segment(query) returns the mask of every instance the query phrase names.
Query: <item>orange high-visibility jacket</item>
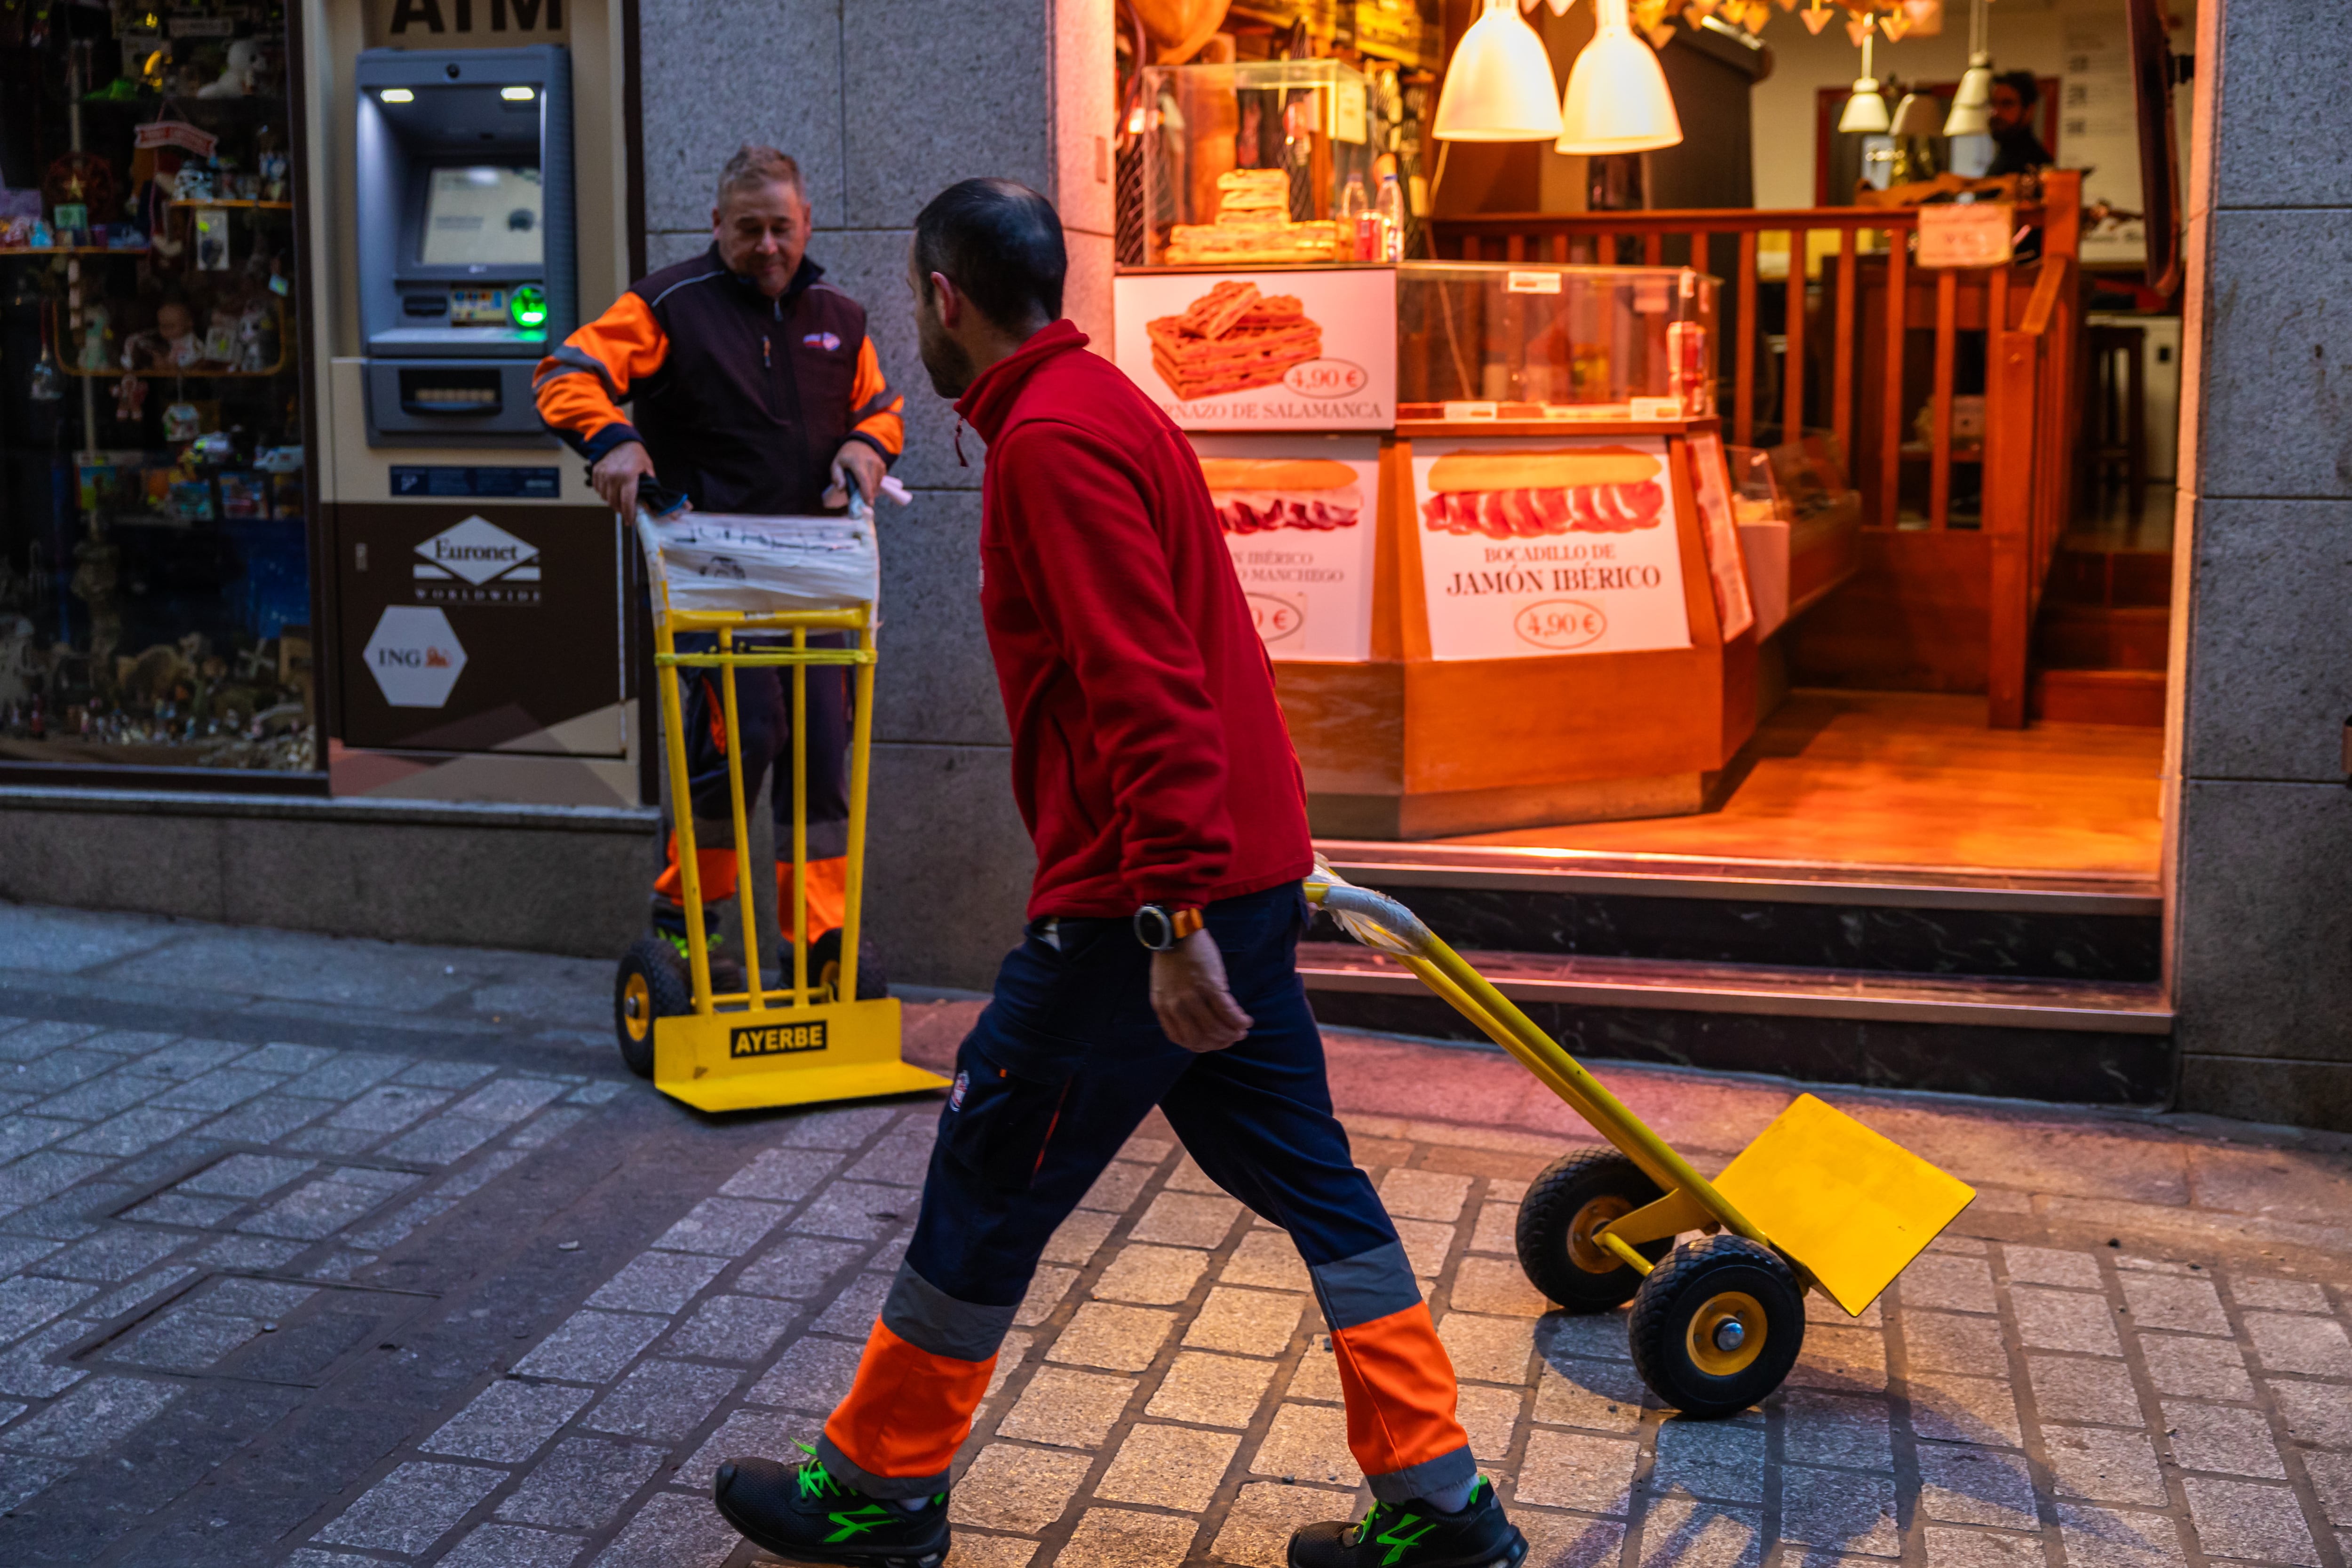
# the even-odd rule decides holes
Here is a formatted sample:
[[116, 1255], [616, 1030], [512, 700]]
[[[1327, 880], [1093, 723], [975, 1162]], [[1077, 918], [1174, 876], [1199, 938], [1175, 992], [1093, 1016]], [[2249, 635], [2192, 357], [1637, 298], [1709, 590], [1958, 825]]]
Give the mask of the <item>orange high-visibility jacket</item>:
[[[903, 400], [888, 388], [866, 330], [864, 307], [822, 278], [822, 269], [804, 258], [784, 294], [772, 299], [722, 264], [715, 244], [705, 255], [643, 278], [539, 363], [533, 384], [542, 421], [593, 463], [622, 442], [642, 441], [663, 484], [685, 490], [699, 510], [800, 516], [821, 512], [834, 457], [845, 441], [863, 441], [891, 462], [903, 451]], [[634, 402], [634, 422], [618, 405]]]

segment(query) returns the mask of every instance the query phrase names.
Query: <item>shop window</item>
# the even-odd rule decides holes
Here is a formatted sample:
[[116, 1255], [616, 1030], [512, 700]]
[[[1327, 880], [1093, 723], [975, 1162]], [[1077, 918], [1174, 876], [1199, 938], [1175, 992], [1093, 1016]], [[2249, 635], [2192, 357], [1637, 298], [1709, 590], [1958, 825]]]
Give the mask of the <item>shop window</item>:
[[297, 330], [294, 207], [285, 16], [279, 5], [19, 5], [0, 11], [0, 764], [109, 765], [286, 775], [318, 770], [301, 344]]

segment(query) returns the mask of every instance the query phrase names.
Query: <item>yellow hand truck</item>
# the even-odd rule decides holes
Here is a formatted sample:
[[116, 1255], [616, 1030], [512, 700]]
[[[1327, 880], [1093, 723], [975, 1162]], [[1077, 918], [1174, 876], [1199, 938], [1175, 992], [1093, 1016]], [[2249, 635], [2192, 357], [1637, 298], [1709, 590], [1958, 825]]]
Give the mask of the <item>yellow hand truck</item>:
[[[1632, 1305], [1628, 1326], [1633, 1360], [1643, 1381], [1664, 1403], [1694, 1417], [1723, 1417], [1758, 1404], [1785, 1380], [1802, 1351], [1806, 1291], [1815, 1291], [1857, 1317], [1975, 1197], [1973, 1189], [1811, 1094], [1801, 1094], [1711, 1181], [1704, 1177], [1401, 903], [1347, 883], [1319, 860], [1307, 895], [1360, 943], [1396, 959], [1583, 1117], [1612, 1147], [1570, 1151], [1531, 1182], [1519, 1210], [1515, 1239], [1520, 1266], [1538, 1291], [1570, 1312], [1598, 1312]], [[1701, 1238], [1676, 1247], [1676, 1237], [1696, 1230]]]
[[[656, 642], [655, 660], [689, 951], [683, 964], [669, 938], [648, 931], [622, 957], [615, 985], [615, 1025], [624, 1062], [664, 1092], [707, 1113], [793, 1105], [947, 1088], [947, 1080], [901, 1061], [901, 1012], [898, 999], [861, 992], [859, 965], [877, 632], [871, 513], [856, 504], [848, 518], [698, 518], [682, 530], [683, 504], [641, 504], [637, 530], [647, 562]], [[736, 671], [770, 666], [791, 671], [792, 955], [787, 985], [765, 988], [760, 958], [738, 713]], [[723, 714], [746, 989], [715, 993], [695, 844], [680, 685], [681, 670], [717, 670]], [[807, 939], [807, 670], [832, 664], [853, 670], [845, 891], [836, 957]], [[841, 603], [839, 589], [775, 594], [778, 581], [751, 581], [743, 563], [758, 555], [790, 578], [792, 559], [777, 563], [772, 537], [791, 534], [813, 569], [839, 580], [829, 556], [846, 554], [866, 562], [863, 598]], [[678, 637], [698, 633], [716, 636], [711, 652], [679, 652]], [[847, 632], [848, 647], [811, 646], [811, 635]]]

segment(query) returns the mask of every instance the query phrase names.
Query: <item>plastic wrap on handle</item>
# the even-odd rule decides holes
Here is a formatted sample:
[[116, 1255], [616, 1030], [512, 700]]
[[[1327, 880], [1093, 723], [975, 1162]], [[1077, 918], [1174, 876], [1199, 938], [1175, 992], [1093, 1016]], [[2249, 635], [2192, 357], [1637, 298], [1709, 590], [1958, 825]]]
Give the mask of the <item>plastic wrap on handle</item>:
[[1433, 935], [1416, 915], [1389, 896], [1349, 883], [1318, 853], [1307, 885], [1323, 889], [1320, 905], [1352, 938], [1374, 951], [1407, 957], [1424, 956], [1434, 940]]
[[658, 517], [640, 507], [636, 527], [651, 573], [669, 611], [681, 612], [726, 612], [761, 614], [800, 610], [839, 609], [872, 603], [878, 598], [878, 554], [872, 516], [861, 504], [845, 517], [759, 517], [677, 510]]

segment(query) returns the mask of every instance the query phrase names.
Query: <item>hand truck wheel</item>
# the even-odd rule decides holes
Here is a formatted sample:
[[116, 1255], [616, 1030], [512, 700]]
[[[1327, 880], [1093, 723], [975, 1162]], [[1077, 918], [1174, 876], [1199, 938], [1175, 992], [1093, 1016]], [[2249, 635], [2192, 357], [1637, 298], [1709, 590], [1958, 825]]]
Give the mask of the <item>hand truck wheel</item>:
[[[1612, 1149], [1581, 1149], [1565, 1155], [1548, 1166], [1530, 1186], [1520, 1207], [1516, 1228], [1517, 1251], [1523, 1271], [1537, 1290], [1567, 1311], [1590, 1312], [1617, 1308], [1634, 1297], [1643, 1277], [1592, 1239], [1597, 1228], [1664, 1196], [1659, 1188], [1633, 1161]], [[1654, 1263], [1673, 1246], [1670, 1239], [1642, 1245], [1635, 1249]]]
[[[812, 982], [830, 994], [837, 992], [843, 937], [838, 927], [823, 932], [809, 946], [809, 970]], [[874, 944], [870, 939], [862, 941], [858, 970], [857, 1000], [879, 999], [888, 996], [887, 981]], [[790, 952], [786, 949], [782, 979], [790, 983]]]
[[654, 1026], [656, 1019], [687, 1015], [694, 1010], [690, 975], [668, 939], [658, 933], [647, 933], [635, 941], [621, 961], [615, 984], [614, 1014], [620, 1054], [631, 1072], [641, 1078], [652, 1078], [655, 1064]]
[[1644, 1278], [1634, 1296], [1630, 1330], [1632, 1355], [1638, 1374], [1663, 1402], [1695, 1418], [1727, 1416], [1759, 1403], [1780, 1385], [1800, 1355], [1806, 1323], [1803, 1293], [1788, 1264], [1769, 1249], [1731, 1235], [1716, 1235], [1685, 1247]]

